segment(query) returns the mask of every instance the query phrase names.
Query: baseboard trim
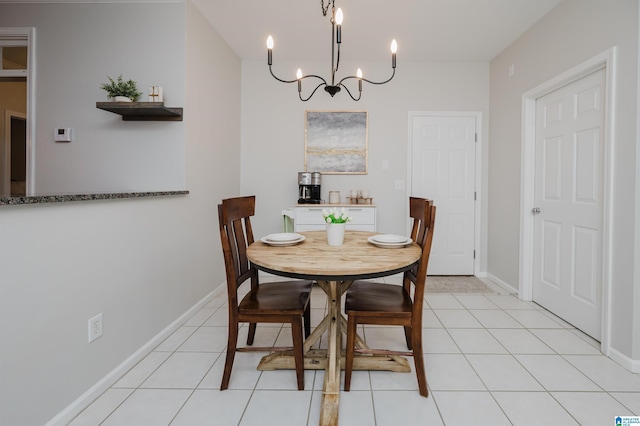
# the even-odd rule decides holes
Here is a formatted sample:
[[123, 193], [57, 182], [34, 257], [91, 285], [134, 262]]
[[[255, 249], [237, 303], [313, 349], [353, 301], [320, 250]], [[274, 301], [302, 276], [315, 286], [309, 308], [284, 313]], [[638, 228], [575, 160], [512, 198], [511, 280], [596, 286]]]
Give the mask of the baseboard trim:
[[640, 360], [634, 360], [616, 350], [612, 348], [609, 348], [608, 356], [623, 367], [633, 373], [640, 373]]
[[518, 294], [518, 290], [517, 288], [510, 285], [506, 282], [500, 279], [494, 275], [490, 273], [486, 273], [485, 275], [486, 279], [488, 279], [501, 288], [511, 294], [517, 295]]
[[49, 421], [44, 426], [52, 426], [65, 425], [78, 415], [96, 399], [114, 384], [128, 371], [147, 355], [152, 352], [154, 348], [190, 319], [194, 314], [208, 303], [212, 299], [225, 291], [226, 285], [224, 283], [205, 296], [169, 325], [150, 340], [118, 366], [110, 372], [78, 398]]

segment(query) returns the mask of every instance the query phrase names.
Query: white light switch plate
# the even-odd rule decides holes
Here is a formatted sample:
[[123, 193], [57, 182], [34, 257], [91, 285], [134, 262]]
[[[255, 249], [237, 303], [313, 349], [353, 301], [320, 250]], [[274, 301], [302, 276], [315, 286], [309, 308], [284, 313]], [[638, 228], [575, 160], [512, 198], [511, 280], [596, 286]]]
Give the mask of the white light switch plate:
[[72, 129], [70, 128], [56, 128], [54, 131], [54, 141], [57, 142], [71, 142], [72, 134]]

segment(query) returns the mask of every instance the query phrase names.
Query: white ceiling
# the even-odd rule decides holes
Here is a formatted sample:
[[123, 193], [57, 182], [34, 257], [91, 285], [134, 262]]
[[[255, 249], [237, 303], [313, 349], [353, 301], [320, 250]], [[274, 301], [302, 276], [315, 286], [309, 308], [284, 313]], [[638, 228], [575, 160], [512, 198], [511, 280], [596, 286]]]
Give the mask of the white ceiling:
[[[342, 60], [381, 61], [390, 59], [389, 44], [394, 37], [398, 43], [398, 67], [404, 61], [473, 61], [488, 62], [561, 1], [559, 0], [336, 0], [336, 6], [343, 9], [344, 16], [341, 52]], [[266, 60], [266, 38], [270, 33], [275, 40], [274, 63], [279, 60], [325, 60], [330, 58], [331, 38], [330, 10], [327, 17], [322, 16], [320, 0], [192, 0], [241, 59]]]

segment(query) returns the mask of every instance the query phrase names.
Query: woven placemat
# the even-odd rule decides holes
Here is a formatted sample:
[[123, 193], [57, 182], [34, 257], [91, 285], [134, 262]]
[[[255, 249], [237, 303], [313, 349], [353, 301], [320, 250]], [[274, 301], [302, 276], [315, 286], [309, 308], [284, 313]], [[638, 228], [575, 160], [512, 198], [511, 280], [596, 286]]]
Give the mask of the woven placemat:
[[474, 276], [427, 276], [425, 291], [427, 293], [494, 293], [496, 292], [479, 279]]

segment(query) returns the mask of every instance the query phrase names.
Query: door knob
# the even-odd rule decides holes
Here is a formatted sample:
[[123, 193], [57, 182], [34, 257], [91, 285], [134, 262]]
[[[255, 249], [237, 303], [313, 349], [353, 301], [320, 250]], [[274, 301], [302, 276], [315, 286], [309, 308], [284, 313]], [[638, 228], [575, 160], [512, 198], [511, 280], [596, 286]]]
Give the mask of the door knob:
[[534, 207], [532, 210], [532, 214], [537, 214], [541, 213], [541, 209], [538, 207]]

